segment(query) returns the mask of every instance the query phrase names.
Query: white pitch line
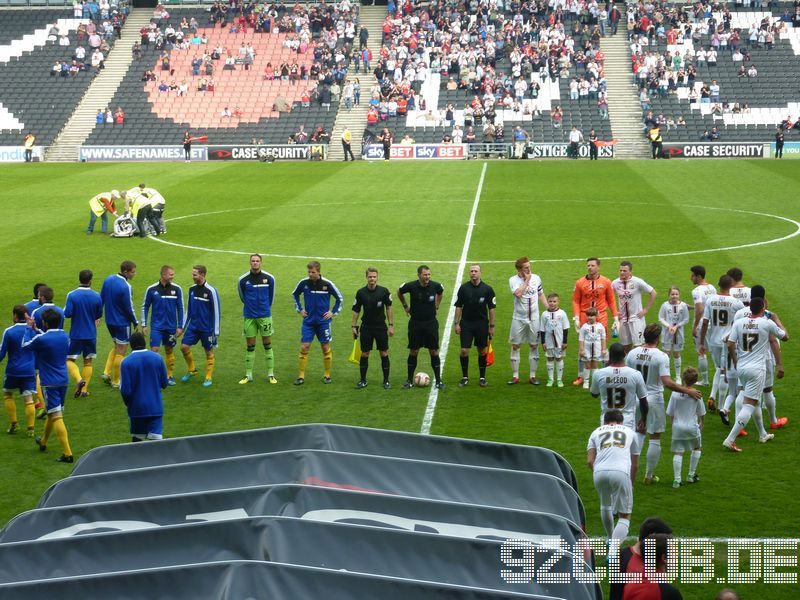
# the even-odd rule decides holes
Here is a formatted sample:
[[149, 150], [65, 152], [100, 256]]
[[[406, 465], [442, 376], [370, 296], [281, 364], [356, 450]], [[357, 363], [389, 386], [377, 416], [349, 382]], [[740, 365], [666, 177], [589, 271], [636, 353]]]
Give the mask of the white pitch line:
[[[661, 258], [737, 250], [768, 245], [782, 242], [800, 235], [800, 222], [787, 217], [767, 213], [720, 207], [707, 207], [691, 205], [678, 205], [684, 207], [729, 212], [770, 218], [786, 222], [795, 226], [795, 230], [784, 236], [756, 242], [731, 246], [689, 250], [654, 254], [599, 256], [602, 260]], [[260, 252], [264, 257], [306, 260], [313, 258], [324, 261], [333, 261], [371, 263], [422, 264], [457, 265], [460, 261], [427, 259], [392, 259], [349, 257], [313, 257], [306, 255], [292, 255], [277, 253]], [[150, 236], [149, 240], [180, 248], [215, 253], [221, 253], [239, 255], [250, 255], [251, 251], [217, 249], [168, 241], [162, 238]], [[232, 209], [177, 216], [166, 220], [170, 222], [197, 217], [243, 211], [262, 210], [266, 207], [249, 207], [251, 208]], [[533, 257], [530, 262], [539, 263], [585, 262], [585, 257], [565, 258], [539, 258]], [[514, 258], [499, 260], [475, 260], [481, 264], [511, 264]]]
[[[460, 259], [452, 295], [449, 304], [448, 316], [446, 320], [439, 354], [440, 358], [440, 369], [443, 374], [452, 329], [454, 324], [455, 307], [453, 301], [462, 282], [472, 235], [475, 227], [475, 220], [488, 164], [484, 161], [480, 178], [474, 199], [464, 243]], [[434, 384], [431, 389], [420, 432], [425, 435], [430, 433], [432, 423], [438, 398], [439, 390]]]

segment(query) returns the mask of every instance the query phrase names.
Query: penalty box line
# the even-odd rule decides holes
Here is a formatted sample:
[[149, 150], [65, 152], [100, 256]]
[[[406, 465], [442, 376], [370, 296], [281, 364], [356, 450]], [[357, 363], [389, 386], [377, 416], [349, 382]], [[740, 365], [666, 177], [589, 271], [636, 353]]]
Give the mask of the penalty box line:
[[[463, 278], [472, 236], [474, 230], [477, 211], [479, 205], [488, 163], [484, 162], [473, 203], [460, 259], [449, 305], [448, 315], [445, 324], [442, 341], [440, 348], [440, 368], [443, 375], [451, 335], [454, 324], [455, 307], [454, 301]], [[425, 435], [430, 434], [431, 427], [438, 399], [439, 389], [432, 384], [420, 432]]]

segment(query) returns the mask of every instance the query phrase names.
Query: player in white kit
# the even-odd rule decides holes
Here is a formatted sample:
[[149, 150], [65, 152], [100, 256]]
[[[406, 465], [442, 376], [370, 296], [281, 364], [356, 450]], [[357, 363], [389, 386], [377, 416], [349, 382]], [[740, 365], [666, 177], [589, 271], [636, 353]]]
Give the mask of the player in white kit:
[[702, 319], [706, 298], [716, 294], [716, 290], [712, 284], [708, 283], [705, 279], [706, 271], [704, 266], [700, 265], [695, 265], [690, 268], [691, 273], [690, 278], [695, 287], [692, 292], [692, 298], [694, 313], [694, 321], [692, 331], [695, 347], [698, 354], [698, 362], [699, 378], [698, 385], [708, 385], [708, 360], [705, 352], [700, 353], [700, 326]]
[[[643, 280], [632, 275], [632, 264], [628, 261], [622, 261], [619, 268], [619, 277], [612, 282], [612, 288], [617, 296], [618, 304], [619, 328], [619, 340], [624, 346], [627, 353], [632, 347], [643, 345], [643, 333], [646, 325], [645, 316], [656, 300], [657, 294], [653, 288]], [[643, 308], [642, 297], [644, 293], [649, 295], [647, 304]]]
[[752, 298], [750, 306], [751, 316], [735, 322], [730, 332], [727, 344], [737, 370], [738, 384], [743, 395], [743, 406], [736, 416], [736, 420], [723, 446], [734, 452], [741, 452], [735, 442], [739, 432], [753, 416], [759, 433], [759, 441], [763, 443], [773, 439], [774, 435], [766, 432], [759, 406], [759, 399], [764, 388], [767, 370], [766, 365], [767, 353], [771, 350], [775, 360], [775, 372], [778, 379], [783, 378], [784, 371], [780, 348], [777, 340], [788, 340], [788, 335], [773, 322], [764, 316], [765, 301], [761, 298]]
[[[596, 398], [600, 397], [601, 420], [603, 424], [603, 415], [610, 410], [620, 410], [623, 415], [625, 425], [640, 433], [645, 433], [648, 412], [647, 393], [645, 382], [640, 372], [625, 365], [625, 352], [622, 343], [613, 343], [609, 349], [609, 363], [607, 367], [596, 371], [592, 380], [590, 393]], [[636, 415], [637, 405], [640, 413], [640, 418], [637, 423]]]
[[[686, 482], [691, 483], [699, 482], [697, 470], [702, 450], [701, 435], [704, 425], [705, 406], [701, 398], [695, 398], [689, 395], [678, 392], [672, 392], [665, 414], [670, 417], [672, 434], [671, 447], [673, 454], [673, 488], [679, 488], [682, 484], [682, 474], [683, 456], [685, 452], [690, 452], [690, 464]], [[694, 368], [690, 367], [683, 372], [683, 382], [690, 388], [697, 382], [698, 374]]]
[[545, 354], [547, 359], [548, 387], [552, 387], [556, 383], [558, 387], [563, 387], [563, 368], [570, 325], [569, 320], [564, 310], [559, 308], [560, 302], [558, 294], [552, 293], [547, 296], [548, 310], [542, 313], [540, 321], [540, 336], [545, 349]]
[[547, 306], [547, 300], [542, 290], [542, 282], [538, 275], [532, 273], [529, 258], [521, 257], [514, 263], [518, 273], [509, 279], [509, 286], [514, 297], [514, 305], [509, 340], [512, 346], [510, 356], [512, 378], [508, 381], [509, 385], [519, 384], [520, 347], [524, 344], [529, 345], [529, 363], [530, 373], [529, 384], [538, 385], [536, 373], [538, 367], [539, 321], [540, 316], [539, 303], [543, 306]]
[[741, 269], [737, 267], [728, 269], [727, 274], [734, 280], [730, 290], [730, 295], [740, 301], [743, 305], [748, 306], [751, 298], [751, 288], [746, 286], [742, 283], [743, 273]]
[[[646, 422], [646, 431], [649, 438], [644, 484], [658, 483], [659, 479], [655, 474], [661, 456], [661, 435], [666, 429], [666, 417], [664, 399], [664, 388], [689, 395], [696, 398], [702, 397], [699, 391], [679, 385], [670, 377], [669, 356], [657, 348], [662, 328], [656, 323], [647, 326], [644, 332], [644, 345], [629, 352], [625, 361], [626, 365], [641, 373], [645, 381], [648, 405], [648, 412]], [[643, 435], [640, 444], [643, 450], [644, 442]]]
[[700, 345], [699, 352], [710, 351], [716, 370], [713, 380], [712, 389], [709, 395], [708, 404], [709, 411], [715, 412], [717, 400], [726, 398], [728, 386], [725, 376], [726, 361], [723, 351], [726, 337], [733, 324], [735, 313], [745, 306], [740, 301], [730, 296], [729, 292], [733, 281], [729, 275], [723, 275], [719, 280], [719, 293], [708, 298], [705, 303], [700, 334]]
[[[587, 462], [593, 473], [594, 484], [599, 496], [601, 519], [608, 538], [623, 541], [628, 533], [633, 506], [633, 484], [638, 466], [638, 458], [640, 451], [637, 438], [633, 430], [623, 424], [623, 416], [619, 410], [611, 410], [605, 413], [602, 425], [593, 431], [587, 444]], [[618, 515], [618, 520], [615, 526], [613, 515], [615, 511]]]
[[607, 360], [606, 339], [606, 334], [605, 327], [597, 322], [597, 308], [591, 307], [586, 310], [587, 323], [583, 324], [579, 331], [579, 352], [583, 369], [580, 375], [583, 380], [583, 385], [584, 389], [589, 389], [590, 385], [590, 379], [601, 361]]
[[662, 348], [666, 353], [671, 353], [674, 364], [675, 381], [681, 384], [682, 358], [681, 353], [684, 348], [685, 342], [684, 327], [689, 321], [689, 309], [686, 303], [680, 301], [680, 291], [678, 287], [674, 286], [669, 289], [669, 300], [661, 305], [659, 312], [659, 322], [662, 327]]

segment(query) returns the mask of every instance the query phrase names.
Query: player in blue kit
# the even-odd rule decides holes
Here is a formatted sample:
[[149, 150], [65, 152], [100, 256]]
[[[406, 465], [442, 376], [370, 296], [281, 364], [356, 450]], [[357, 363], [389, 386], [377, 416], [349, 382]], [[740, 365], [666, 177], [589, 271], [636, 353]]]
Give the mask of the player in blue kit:
[[3, 386], [5, 406], [9, 417], [10, 425], [7, 431], [11, 435], [18, 430], [17, 411], [13, 394], [16, 389], [22, 397], [25, 404], [25, 414], [28, 437], [34, 437], [35, 413], [34, 397], [36, 392], [35, 360], [32, 353], [23, 351], [22, 346], [23, 342], [33, 337], [33, 332], [27, 324], [27, 311], [24, 305], [15, 305], [13, 309], [13, 325], [4, 331], [0, 345], [0, 362], [7, 357], [7, 361]]
[[34, 320], [37, 328], [42, 329], [43, 325], [42, 316], [45, 310], [50, 309], [54, 310], [59, 314], [60, 318], [59, 328], [63, 328], [64, 324], [64, 313], [62, 308], [58, 306], [53, 302], [54, 296], [54, 291], [48, 286], [39, 287], [39, 306], [30, 313], [29, 314]]
[[63, 451], [57, 462], [74, 463], [74, 458], [69, 443], [67, 430], [63, 420], [63, 411], [69, 379], [66, 366], [69, 338], [66, 332], [58, 326], [62, 319], [61, 314], [49, 308], [41, 316], [44, 330], [35, 329], [34, 320], [29, 317], [28, 324], [36, 331], [36, 335], [22, 343], [22, 348], [34, 353], [45, 398], [47, 417], [43, 436], [34, 438], [41, 452], [45, 452], [50, 435], [55, 431]]
[[182, 326], [184, 318], [183, 293], [181, 287], [173, 283], [175, 273], [174, 268], [168, 265], [161, 266], [159, 281], [147, 288], [144, 299], [141, 316], [141, 324], [146, 333], [148, 318], [148, 312], [150, 312], [150, 345], [153, 352], [158, 353], [161, 346], [164, 345], [168, 385], [175, 385], [174, 374], [175, 359], [174, 350], [178, 338], [183, 332]]
[[[79, 287], [67, 294], [65, 305], [64, 315], [71, 320], [69, 335], [70, 341], [67, 358], [67, 369], [71, 377], [76, 383], [75, 397], [85, 397], [89, 396], [88, 387], [93, 371], [93, 360], [96, 356], [97, 322], [102, 316], [102, 300], [100, 294], [91, 289], [93, 274], [91, 270], [86, 269], [79, 272]], [[83, 356], [83, 370], [78, 369], [77, 360], [79, 356]]]
[[163, 405], [162, 390], [168, 386], [167, 372], [164, 362], [158, 354], [146, 350], [145, 335], [141, 332], [134, 332], [130, 338], [132, 353], [122, 361], [120, 392], [127, 408], [130, 421], [130, 431], [133, 442], [163, 439]]
[[184, 330], [181, 351], [187, 364], [188, 372], [180, 380], [186, 384], [197, 372], [191, 350], [191, 346], [200, 342], [206, 352], [206, 368], [203, 386], [209, 388], [212, 384], [212, 379], [215, 363], [214, 351], [220, 331], [220, 300], [216, 289], [206, 281], [207, 268], [202, 265], [195, 265], [192, 269], [192, 277], [194, 284], [189, 290], [188, 294], [187, 309], [183, 325]]
[[238, 382], [243, 385], [253, 381], [253, 368], [255, 356], [256, 337], [260, 335], [265, 352], [267, 376], [269, 383], [276, 384], [277, 380], [274, 375], [274, 354], [271, 344], [271, 338], [274, 332], [271, 313], [271, 308], [274, 299], [275, 279], [271, 274], [261, 270], [262, 258], [259, 254], [252, 254], [250, 258], [250, 270], [238, 279], [238, 292], [243, 305], [244, 326], [243, 331], [246, 341], [245, 365], [246, 369], [245, 377]]
[[[332, 352], [330, 346], [332, 338], [331, 327], [331, 321], [339, 312], [344, 298], [332, 281], [321, 277], [321, 264], [316, 261], [312, 261], [307, 264], [308, 277], [299, 281], [292, 293], [297, 311], [303, 318], [301, 330], [301, 347], [299, 357], [299, 374], [293, 385], [300, 385], [304, 384], [309, 349], [315, 337], [319, 340], [323, 354], [324, 374], [323, 382], [327, 385], [331, 383]], [[331, 298], [334, 298], [334, 307], [330, 307]]]
[[133, 294], [130, 282], [136, 274], [136, 264], [131, 261], [123, 261], [120, 266], [120, 273], [109, 275], [104, 282], [100, 293], [107, 327], [112, 339], [114, 346], [109, 353], [102, 378], [105, 383], [118, 387], [120, 380], [120, 364], [127, 351], [132, 326], [137, 328], [138, 324], [133, 305]]
[[[39, 289], [43, 287], [47, 287], [45, 283], [36, 283], [33, 287], [33, 298], [24, 304], [27, 311], [28, 315], [32, 315], [34, 311], [41, 305], [39, 297]], [[45, 418], [46, 414], [44, 407], [44, 399], [37, 379], [36, 394], [36, 401], [35, 406], [37, 418]]]

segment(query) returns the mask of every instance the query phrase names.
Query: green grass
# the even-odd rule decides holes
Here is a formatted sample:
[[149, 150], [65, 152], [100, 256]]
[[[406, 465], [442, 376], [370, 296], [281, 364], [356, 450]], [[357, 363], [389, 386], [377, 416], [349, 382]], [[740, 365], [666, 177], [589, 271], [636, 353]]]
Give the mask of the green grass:
[[[332, 422], [419, 432], [428, 397], [427, 391], [399, 389], [405, 377], [406, 327], [397, 305], [397, 334], [391, 345], [393, 390], [354, 390], [358, 369], [345, 361], [351, 347], [349, 305], [368, 265], [380, 268], [380, 283], [395, 291], [425, 261], [445, 288], [445, 308], [451, 304], [458, 264], [483, 163], [423, 163], [290, 164], [13, 165], [0, 170], [0, 248], [4, 263], [0, 302], [10, 323], [11, 305], [30, 299], [32, 283], [43, 280], [55, 289], [58, 304], [75, 285], [80, 268], [95, 270], [95, 288], [127, 258], [136, 261], [139, 271], [133, 282], [137, 306], [163, 263], [176, 267], [176, 282], [188, 288], [192, 264], [207, 264], [209, 280], [221, 293], [223, 320], [213, 388], [205, 391], [197, 381], [166, 391], [165, 432], [169, 437], [306, 422]], [[597, 499], [585, 461], [585, 441], [597, 423], [598, 403], [582, 390], [504, 385], [509, 375], [507, 335], [512, 301], [506, 284], [518, 255], [529, 255], [548, 292], [558, 291], [569, 314], [573, 282], [584, 273], [586, 256], [604, 256], [602, 272], [613, 279], [620, 257], [634, 257], [634, 272], [659, 290], [659, 299], [648, 319], [653, 321], [670, 285], [680, 285], [683, 299], [690, 302], [689, 266], [704, 263], [712, 283], [731, 265], [743, 268], [747, 284], [765, 284], [771, 306], [793, 334], [800, 323], [791, 263], [800, 252], [800, 239], [738, 249], [709, 251], [791, 235], [796, 226], [784, 220], [739, 211], [766, 213], [800, 221], [800, 209], [792, 202], [800, 174], [791, 164], [765, 161], [560, 162], [495, 162], [488, 164], [468, 258], [482, 263], [484, 278], [498, 293], [496, 365], [489, 370], [490, 388], [458, 388], [457, 338], [452, 337], [444, 374], [448, 387], [439, 397], [431, 433], [545, 446], [563, 454], [576, 469], [591, 536], [602, 534]], [[793, 464], [799, 439], [794, 389], [800, 362], [793, 342], [783, 345], [787, 376], [776, 388], [780, 413], [790, 416], [790, 426], [764, 447], [749, 436], [739, 457], [723, 453], [720, 444], [726, 432], [714, 414], [708, 417], [700, 484], [674, 491], [667, 485], [646, 488], [637, 483], [632, 532], [646, 515], [662, 515], [681, 537], [783, 537], [796, 531], [797, 512], [791, 509], [800, 490], [792, 473], [781, 468]], [[294, 388], [300, 322], [289, 296], [310, 258], [321, 258], [323, 275], [333, 280], [346, 296], [343, 313], [334, 323], [334, 385], [323, 388], [320, 349], [312, 349], [305, 387]], [[273, 341], [279, 385], [270, 387], [263, 379], [245, 387], [236, 383], [243, 373], [241, 306], [235, 291], [236, 279], [248, 269], [247, 253], [264, 252], [264, 267], [277, 277]], [[143, 180], [166, 196], [169, 233], [162, 240], [191, 248], [144, 240], [85, 236], [88, 198], [100, 191], [132, 187]], [[4, 491], [0, 500], [0, 523], [34, 506], [45, 489], [70, 471], [55, 461], [57, 444], [44, 456], [23, 435], [0, 437]], [[77, 456], [99, 445], [128, 441], [126, 412], [118, 395], [99, 383], [99, 373], [111, 343], [103, 327], [90, 399], [70, 401], [65, 418]], [[742, 587], [752, 597], [789, 598], [789, 589], [774, 585]], [[709, 598], [722, 585], [681, 585], [685, 598]], [[658, 472], [664, 482], [671, 479], [671, 456], [666, 442]], [[575, 378], [577, 343], [572, 338], [564, 380]], [[378, 381], [379, 363], [374, 357], [369, 373]], [[692, 347], [685, 354], [684, 365], [695, 364]], [[421, 354], [419, 369], [429, 371], [428, 360]], [[263, 354], [258, 351], [256, 365], [263, 368]]]

